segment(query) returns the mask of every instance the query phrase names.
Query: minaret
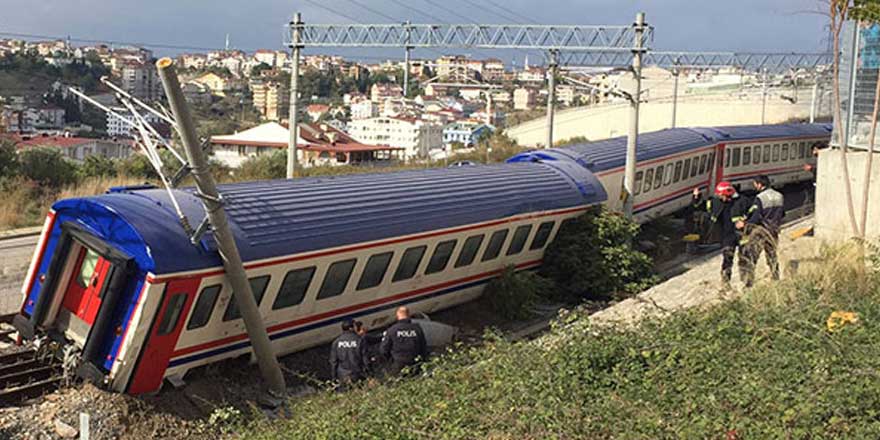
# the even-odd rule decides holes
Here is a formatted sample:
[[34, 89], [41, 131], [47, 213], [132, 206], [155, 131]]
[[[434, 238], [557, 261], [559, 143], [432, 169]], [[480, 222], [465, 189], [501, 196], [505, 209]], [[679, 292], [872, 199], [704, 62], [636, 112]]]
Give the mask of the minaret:
[[227, 32], [225, 40], [225, 51], [227, 51], [228, 53], [230, 44], [229, 41], [229, 35]]
[[524, 65], [523, 69], [524, 71], [528, 71], [529, 69], [528, 54], [526, 54], [525, 57], [524, 61]]

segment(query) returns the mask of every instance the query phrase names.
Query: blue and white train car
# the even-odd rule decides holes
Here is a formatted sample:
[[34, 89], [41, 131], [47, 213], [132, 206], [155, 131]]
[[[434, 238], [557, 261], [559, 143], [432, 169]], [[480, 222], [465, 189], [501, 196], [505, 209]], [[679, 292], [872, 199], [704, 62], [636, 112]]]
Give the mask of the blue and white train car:
[[[812, 175], [803, 169], [805, 164], [815, 164], [812, 147], [818, 145], [827, 145], [830, 139], [831, 124], [782, 124], [776, 125], [737, 126], [709, 128], [678, 128], [640, 134], [638, 139], [634, 210], [636, 221], [642, 222], [680, 210], [690, 203], [691, 193], [695, 187], [705, 190], [724, 180], [747, 187], [753, 177], [763, 174], [770, 176], [775, 186], [812, 179]], [[611, 139], [523, 153], [511, 158], [508, 162], [543, 161], [574, 161], [592, 172], [599, 178], [608, 195], [607, 206], [613, 210], [621, 210], [623, 205], [622, 192], [626, 145], [626, 136]]]
[[[391, 173], [245, 183], [221, 186], [231, 226], [274, 349], [280, 355], [324, 343], [338, 335], [338, 321], [357, 317], [373, 328], [390, 323], [396, 306], [406, 304], [415, 311], [430, 312], [474, 299], [487, 282], [511, 264], [522, 270], [540, 265], [545, 249], [564, 221], [607, 199], [604, 189], [590, 171], [570, 160], [547, 163], [519, 163]], [[157, 391], [166, 377], [180, 377], [194, 367], [249, 353], [251, 347], [210, 233], [193, 247], [178, 223], [165, 190], [143, 187], [115, 189], [104, 195], [58, 201], [50, 210], [23, 288], [24, 303], [13, 323], [26, 340], [47, 335], [79, 352], [78, 374], [115, 390], [135, 394]], [[176, 197], [192, 224], [199, 224], [205, 212], [190, 190], [176, 190]]]

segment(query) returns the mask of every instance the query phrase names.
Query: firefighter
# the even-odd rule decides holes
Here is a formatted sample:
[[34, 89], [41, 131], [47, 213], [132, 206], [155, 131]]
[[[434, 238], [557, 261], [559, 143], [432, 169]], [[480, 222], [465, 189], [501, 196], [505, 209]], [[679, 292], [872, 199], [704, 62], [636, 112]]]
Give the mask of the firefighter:
[[724, 285], [729, 288], [735, 254], [739, 253], [739, 263], [740, 275], [747, 287], [751, 287], [752, 277], [752, 266], [744, 248], [747, 243], [747, 239], [743, 234], [749, 204], [736, 190], [729, 182], [723, 181], [716, 185], [714, 196], [705, 201], [698, 187], [693, 190], [693, 208], [697, 210], [703, 210], [708, 213], [712, 224], [718, 225], [720, 229], [723, 260], [721, 274]]
[[365, 378], [366, 368], [365, 360], [367, 356], [366, 345], [361, 337], [354, 330], [354, 322], [351, 320], [347, 320], [342, 323], [342, 329], [343, 333], [332, 342], [330, 356], [331, 376], [333, 380], [339, 383], [338, 390], [342, 391], [348, 388], [353, 384]]
[[746, 229], [748, 233], [749, 243], [749, 257], [753, 266], [757, 263], [762, 251], [766, 254], [766, 260], [771, 272], [771, 277], [775, 280], [779, 280], [779, 271], [777, 253], [780, 229], [785, 212], [784, 205], [784, 198], [782, 194], [770, 187], [770, 180], [768, 176], [762, 175], [754, 179], [753, 184], [758, 193], [749, 209]]
[[390, 374], [398, 375], [404, 368], [413, 367], [419, 362], [427, 358], [427, 345], [423, 330], [418, 324], [411, 322], [410, 313], [407, 307], [401, 305], [396, 312], [397, 322], [387, 329], [380, 344], [380, 353], [387, 358], [391, 359]]

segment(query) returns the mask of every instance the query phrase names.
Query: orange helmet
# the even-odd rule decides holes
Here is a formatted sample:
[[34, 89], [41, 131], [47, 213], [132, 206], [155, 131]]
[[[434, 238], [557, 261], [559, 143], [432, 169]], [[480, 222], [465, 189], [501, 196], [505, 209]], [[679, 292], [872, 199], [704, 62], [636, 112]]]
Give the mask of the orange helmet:
[[725, 196], [732, 197], [736, 192], [735, 188], [731, 184], [731, 183], [726, 181], [722, 181], [717, 184], [715, 188], [715, 194], [718, 196]]

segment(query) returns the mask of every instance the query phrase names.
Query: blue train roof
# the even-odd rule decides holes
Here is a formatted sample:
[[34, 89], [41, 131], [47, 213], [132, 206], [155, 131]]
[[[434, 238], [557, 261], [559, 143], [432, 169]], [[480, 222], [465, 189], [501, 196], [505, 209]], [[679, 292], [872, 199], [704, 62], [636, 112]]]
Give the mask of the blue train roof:
[[[591, 173], [569, 161], [551, 164], [505, 164], [315, 178], [238, 183], [220, 186], [232, 230], [244, 261], [251, 261], [487, 221], [519, 214], [596, 204], [606, 200], [604, 189]], [[201, 247], [192, 246], [178, 222], [164, 189], [133, 189], [91, 197], [58, 201], [53, 207], [61, 221], [73, 221], [132, 256], [143, 270], [160, 274], [220, 266], [220, 261], [210, 234], [203, 239]], [[175, 196], [192, 225], [196, 226], [205, 215], [202, 206], [191, 189], [175, 190]]]
[[[637, 161], [645, 161], [704, 147], [727, 141], [787, 137], [828, 136], [831, 132], [831, 124], [781, 124], [777, 125], [761, 125], [700, 128], [682, 128], [668, 129], [640, 134], [638, 140]], [[594, 172], [600, 172], [624, 166], [627, 137], [623, 136], [610, 139], [571, 145], [566, 147], [526, 152], [513, 157], [507, 162], [522, 162], [538, 160], [552, 161], [570, 159]]]

